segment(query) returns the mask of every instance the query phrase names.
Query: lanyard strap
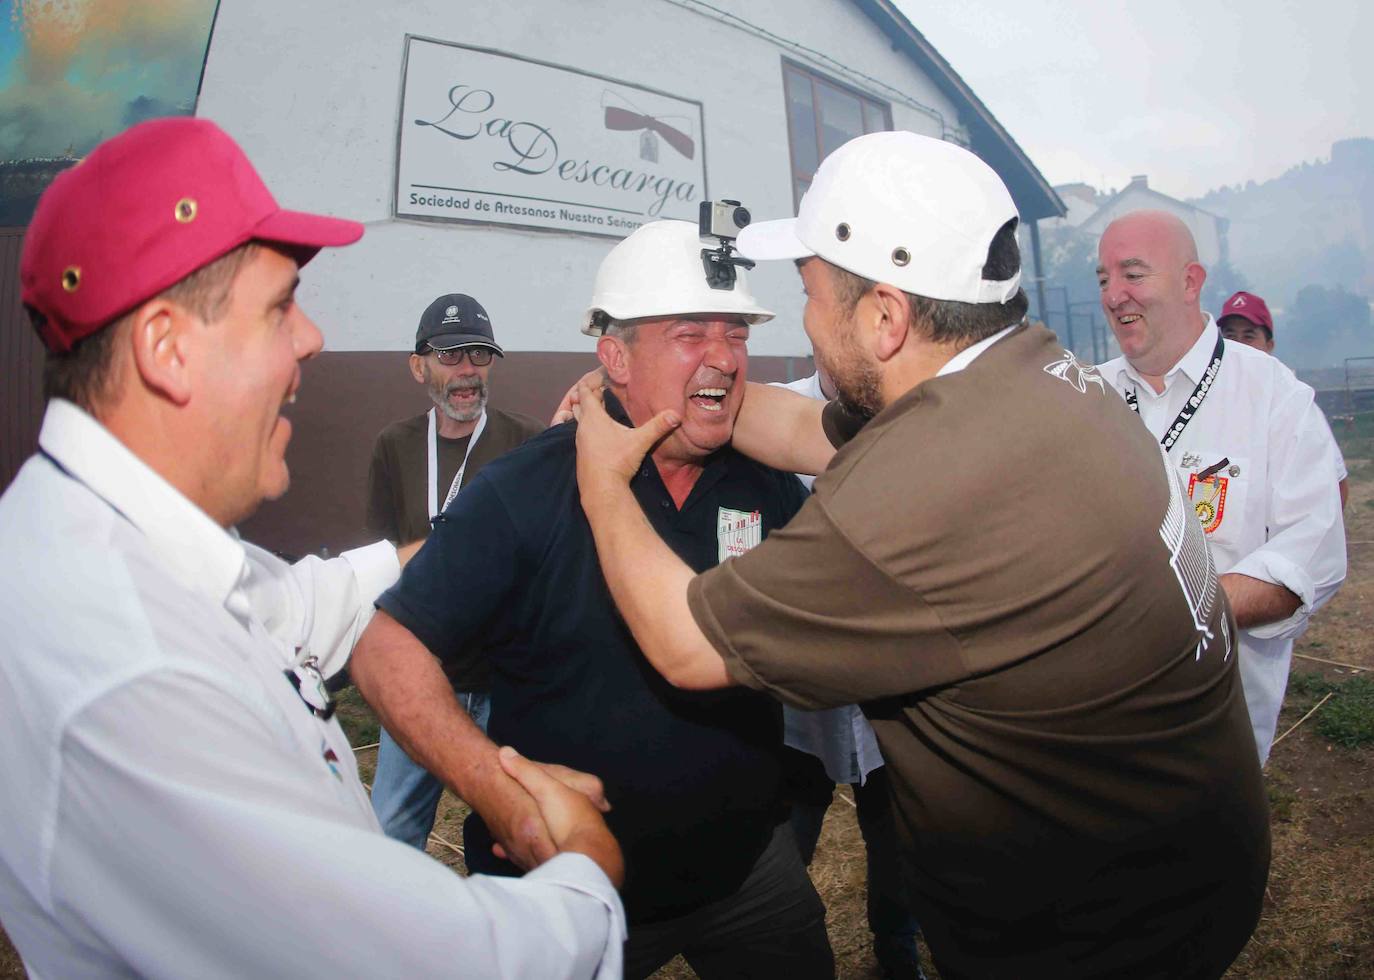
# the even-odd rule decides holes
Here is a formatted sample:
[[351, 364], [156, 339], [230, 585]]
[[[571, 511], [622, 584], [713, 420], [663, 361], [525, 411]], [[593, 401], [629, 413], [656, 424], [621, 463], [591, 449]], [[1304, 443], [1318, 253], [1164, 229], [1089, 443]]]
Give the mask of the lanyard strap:
[[[1182, 435], [1188, 424], [1200, 408], [1214, 382], [1222, 362], [1225, 338], [1219, 333], [1211, 361], [1191, 394], [1185, 402], [1183, 407], [1159, 441], [1166, 454]], [[1125, 400], [1130, 409], [1139, 415], [1138, 394], [1134, 386], [1125, 393]]]
[[438, 466], [437, 453], [437, 409], [431, 408], [428, 421], [427, 492], [428, 513], [431, 519], [442, 512], [458, 493], [469, 457], [484, 430], [486, 419], [485, 409], [481, 414], [467, 444], [463, 459], [444, 500], [442, 509], [438, 506], [437, 495]]

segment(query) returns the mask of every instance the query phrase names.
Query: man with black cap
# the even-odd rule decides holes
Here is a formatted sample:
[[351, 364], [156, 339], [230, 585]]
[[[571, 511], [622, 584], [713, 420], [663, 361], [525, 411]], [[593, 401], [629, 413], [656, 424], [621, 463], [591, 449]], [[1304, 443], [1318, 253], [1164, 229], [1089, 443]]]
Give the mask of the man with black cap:
[[[421, 314], [409, 365], [412, 378], [424, 386], [434, 407], [417, 416], [391, 424], [379, 434], [374, 447], [369, 476], [367, 527], [371, 533], [400, 545], [427, 537], [431, 522], [488, 462], [544, 430], [542, 422], [487, 406], [489, 375], [494, 357], [503, 357], [486, 310], [473, 297], [455, 293], [437, 297]], [[443, 787], [440, 781], [410, 759], [385, 729], [381, 730], [371, 801], [384, 833], [424, 851]], [[484, 731], [489, 711], [489, 668], [480, 657], [450, 667], [449, 677], [461, 706]]]
[[[370, 618], [373, 598], [398, 575], [397, 551], [385, 541], [326, 562], [311, 557], [292, 567], [238, 538], [233, 526], [287, 488], [288, 406], [301, 384], [301, 363], [321, 350], [322, 334], [295, 302], [299, 268], [322, 247], [356, 242], [361, 224], [280, 209], [237, 144], [206, 119], [149, 120], [98, 146], [45, 191], [26, 234], [20, 268], [22, 298], [49, 353], [44, 375], [49, 401], [35, 453], [0, 500], [0, 713], [7, 721], [0, 747], [0, 918], [32, 977], [212, 977], [441, 975], [619, 977], [623, 916], [615, 886], [622, 873], [619, 850], [592, 802], [506, 748], [499, 755], [505, 798], [543, 855], [560, 852], [520, 881], [461, 877], [381, 834], [325, 686]], [[435, 724], [458, 709], [445, 689], [426, 715]]]
[[577, 483], [608, 585], [645, 655], [671, 684], [696, 690], [744, 685], [806, 709], [858, 702], [874, 727], [887, 766], [911, 897], [942, 977], [1219, 977], [1247, 940], [1258, 918], [1268, 867], [1267, 809], [1235, 662], [1234, 629], [1200, 528], [1156, 443], [1093, 369], [1077, 362], [1046, 329], [1025, 325], [1014, 202], [997, 175], [968, 150], [913, 133], [879, 133], [852, 140], [823, 161], [795, 219], [748, 226], [738, 239], [745, 256], [797, 260], [807, 296], [804, 326], [840, 397], [828, 406], [775, 389], [750, 387], [735, 431], [737, 447], [792, 470], [826, 467], [798, 516], [757, 548], [696, 575], [632, 518], [627, 484], [643, 451], [677, 427], [678, 414], [666, 410], [632, 430], [608, 417], [592, 380], [580, 383]]

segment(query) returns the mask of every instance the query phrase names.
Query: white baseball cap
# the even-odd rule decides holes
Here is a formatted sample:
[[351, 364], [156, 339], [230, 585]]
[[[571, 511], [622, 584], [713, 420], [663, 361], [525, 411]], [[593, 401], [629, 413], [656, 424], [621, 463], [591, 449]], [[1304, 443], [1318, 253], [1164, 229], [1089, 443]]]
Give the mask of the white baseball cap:
[[740, 253], [754, 260], [820, 258], [864, 278], [892, 284], [906, 292], [932, 299], [982, 304], [1007, 302], [1020, 286], [1020, 269], [1009, 280], [984, 279], [990, 246], [1002, 227], [1019, 218], [1014, 202], [999, 176], [975, 154], [954, 144], [909, 132], [883, 132], [859, 136], [838, 148], [822, 162], [800, 204], [797, 218], [754, 223], [741, 230], [737, 243]]

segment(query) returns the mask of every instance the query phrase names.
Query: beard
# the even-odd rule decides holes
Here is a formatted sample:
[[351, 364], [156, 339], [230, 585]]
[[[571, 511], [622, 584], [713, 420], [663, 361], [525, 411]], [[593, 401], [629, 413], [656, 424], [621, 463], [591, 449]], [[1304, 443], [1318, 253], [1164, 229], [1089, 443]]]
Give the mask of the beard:
[[[481, 416], [487, 402], [488, 392], [487, 384], [481, 377], [473, 376], [453, 379], [446, 384], [440, 383], [426, 368], [426, 381], [430, 397], [438, 410], [449, 419], [459, 422], [473, 422]], [[476, 390], [478, 394], [477, 402], [464, 407], [455, 407], [449, 402], [449, 397], [454, 391]]]
[[829, 377], [836, 393], [836, 398], [848, 413], [867, 420], [877, 415], [884, 406], [881, 398], [879, 373], [876, 367], [855, 344], [851, 333], [845, 332], [840, 337], [836, 350], [826, 357], [819, 349], [815, 352], [818, 365]]

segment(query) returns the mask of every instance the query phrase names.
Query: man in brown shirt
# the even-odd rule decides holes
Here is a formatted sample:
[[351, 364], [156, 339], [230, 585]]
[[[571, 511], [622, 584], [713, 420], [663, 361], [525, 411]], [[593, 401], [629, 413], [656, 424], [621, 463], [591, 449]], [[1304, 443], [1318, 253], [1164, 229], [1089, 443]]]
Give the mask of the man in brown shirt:
[[[489, 375], [495, 358], [504, 356], [485, 308], [467, 294], [444, 294], [432, 301], [420, 316], [408, 369], [416, 382], [424, 386], [434, 406], [426, 412], [388, 425], [377, 437], [369, 470], [367, 529], [399, 545], [428, 537], [431, 522], [486, 464], [543, 431], [544, 426], [533, 418], [488, 406]], [[385, 834], [424, 851], [433, 826], [443, 787], [441, 781], [411, 760], [386, 730], [382, 728], [371, 800]], [[445, 670], [463, 708], [484, 731], [490, 710], [490, 670], [484, 658], [470, 658]]]
[[750, 386], [735, 444], [775, 465], [805, 471], [829, 464], [799, 516], [756, 549], [697, 577], [656, 544], [628, 505], [626, 483], [644, 448], [677, 424], [668, 411], [634, 431], [609, 421], [592, 382], [581, 386], [578, 481], [607, 581], [645, 656], [674, 684], [698, 689], [743, 684], [808, 709], [858, 701], [873, 724], [889, 768], [912, 897], [942, 977], [1219, 977], [1254, 930], [1269, 866], [1267, 811], [1236, 666], [1233, 625], [1201, 532], [1154, 441], [1092, 369], [1080, 364], [1046, 330], [1024, 326], [1014, 205], [997, 176], [970, 152], [910, 133], [882, 133], [849, 142], [824, 162], [795, 220], [746, 228], [739, 247], [753, 258], [797, 258], [808, 297], [804, 325], [841, 398], [821, 413], [812, 401]]

